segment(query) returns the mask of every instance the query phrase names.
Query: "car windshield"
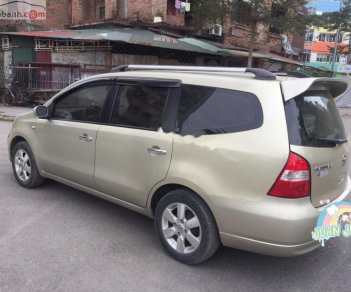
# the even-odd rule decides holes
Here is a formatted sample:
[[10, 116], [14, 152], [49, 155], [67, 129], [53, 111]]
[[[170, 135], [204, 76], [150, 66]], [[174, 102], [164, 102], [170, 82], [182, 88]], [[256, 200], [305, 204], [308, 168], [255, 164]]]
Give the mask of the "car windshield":
[[285, 106], [290, 142], [291, 144], [296, 145], [318, 147], [326, 147], [332, 143], [341, 143], [346, 142], [346, 136], [344, 126], [336, 105], [329, 91], [324, 90], [322, 91], [309, 91], [297, 97], [286, 102]]

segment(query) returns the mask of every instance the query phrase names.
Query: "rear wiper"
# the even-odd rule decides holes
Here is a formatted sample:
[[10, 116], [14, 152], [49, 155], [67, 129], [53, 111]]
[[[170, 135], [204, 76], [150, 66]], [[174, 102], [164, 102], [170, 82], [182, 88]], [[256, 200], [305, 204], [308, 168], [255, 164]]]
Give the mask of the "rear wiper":
[[348, 142], [348, 140], [346, 138], [342, 139], [331, 139], [317, 138], [313, 138], [316, 140], [323, 142], [331, 143], [336, 144], [343, 144]]

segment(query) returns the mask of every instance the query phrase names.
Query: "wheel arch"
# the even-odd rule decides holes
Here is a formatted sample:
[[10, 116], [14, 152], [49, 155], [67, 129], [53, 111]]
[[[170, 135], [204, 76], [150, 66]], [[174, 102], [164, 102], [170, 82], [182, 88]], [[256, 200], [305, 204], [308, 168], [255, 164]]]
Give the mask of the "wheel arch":
[[10, 144], [10, 154], [12, 154], [13, 149], [17, 143], [24, 141], [25, 142], [29, 145], [28, 141], [22, 136], [18, 135], [16, 136], [12, 139], [12, 140]]
[[34, 141], [25, 135], [20, 132], [18, 133], [16, 133], [16, 134], [12, 139], [8, 145], [9, 149], [10, 160], [11, 158], [12, 160], [12, 152], [16, 144], [20, 142], [26, 142], [30, 148], [35, 160], [37, 166], [41, 175], [43, 175], [43, 173], [41, 171], [40, 161], [39, 161], [35, 151], [34, 150], [31, 142], [35, 143]]
[[164, 196], [169, 192], [178, 189], [184, 189], [189, 191], [196, 195], [199, 198], [206, 204], [212, 214], [213, 217], [216, 222], [216, 220], [213, 211], [211, 207], [211, 202], [202, 194], [204, 193], [192, 187], [187, 186], [186, 184], [176, 183], [168, 183], [166, 184], [160, 185], [156, 187], [152, 193], [151, 197], [149, 201], [149, 207], [151, 210], [152, 216], [154, 216], [157, 205]]

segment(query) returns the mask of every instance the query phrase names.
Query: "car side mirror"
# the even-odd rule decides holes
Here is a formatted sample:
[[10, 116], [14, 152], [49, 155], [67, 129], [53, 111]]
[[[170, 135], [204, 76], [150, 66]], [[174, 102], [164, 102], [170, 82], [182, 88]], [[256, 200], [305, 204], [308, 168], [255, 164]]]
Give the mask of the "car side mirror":
[[34, 108], [34, 113], [38, 116], [36, 117], [43, 118], [48, 118], [48, 108], [46, 106], [40, 105]]

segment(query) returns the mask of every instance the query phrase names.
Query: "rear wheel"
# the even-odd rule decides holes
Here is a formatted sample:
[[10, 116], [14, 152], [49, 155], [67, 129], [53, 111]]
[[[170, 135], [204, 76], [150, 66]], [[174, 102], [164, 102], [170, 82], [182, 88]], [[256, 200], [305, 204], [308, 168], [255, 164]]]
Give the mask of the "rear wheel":
[[14, 101], [12, 96], [9, 90], [3, 92], [2, 101], [3, 105], [7, 106], [11, 106], [12, 105]]
[[155, 217], [155, 225], [157, 234], [165, 250], [173, 257], [179, 261], [186, 264], [198, 264], [210, 258], [217, 250], [220, 243], [218, 230], [212, 214], [205, 202], [192, 192], [184, 189], [179, 189], [170, 192], [161, 199], [156, 208]]
[[38, 186], [43, 183], [44, 179], [40, 175], [32, 152], [29, 146], [25, 141], [21, 141], [15, 145], [12, 151], [12, 165], [14, 174], [16, 179], [21, 186], [28, 188], [34, 188]]

